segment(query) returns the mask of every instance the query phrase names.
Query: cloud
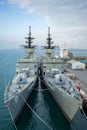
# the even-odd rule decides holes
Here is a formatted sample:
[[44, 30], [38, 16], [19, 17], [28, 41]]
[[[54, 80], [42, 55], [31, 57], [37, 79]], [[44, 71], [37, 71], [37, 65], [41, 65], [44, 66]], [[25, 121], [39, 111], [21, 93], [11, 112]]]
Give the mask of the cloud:
[[[48, 24], [52, 23], [55, 27], [56, 25], [63, 26], [71, 26], [71, 24], [75, 26], [76, 25], [82, 25], [84, 22], [87, 26], [87, 18], [84, 16], [86, 16], [87, 12], [87, 1], [85, 0], [84, 1], [80, 0], [43, 0], [45, 1], [40, 0], [36, 1], [37, 0], [9, 0], [9, 3], [12, 4], [18, 5], [20, 7], [25, 9], [30, 13], [35, 13], [40, 15], [44, 15], [43, 16]], [[85, 18], [85, 21], [84, 19]]]
[[29, 3], [29, 1], [27, 0], [9, 0], [7, 1], [11, 4], [14, 4], [20, 6], [22, 8], [26, 8]]
[[55, 36], [53, 37], [57, 40], [55, 41], [57, 44], [57, 41], [62, 42], [67, 42], [72, 43], [68, 46], [74, 46], [79, 47], [79, 43], [82, 44], [84, 44], [87, 48], [86, 42], [87, 44], [87, 37], [86, 39], [87, 31], [87, 17], [86, 19], [87, 11], [87, 0], [81, 1], [83, 0], [37, 0], [39, 1], [33, 0], [8, 0], [10, 4], [14, 4], [28, 11], [28, 13], [33, 13], [44, 17], [45, 22], [47, 25], [52, 27], [54, 31]]

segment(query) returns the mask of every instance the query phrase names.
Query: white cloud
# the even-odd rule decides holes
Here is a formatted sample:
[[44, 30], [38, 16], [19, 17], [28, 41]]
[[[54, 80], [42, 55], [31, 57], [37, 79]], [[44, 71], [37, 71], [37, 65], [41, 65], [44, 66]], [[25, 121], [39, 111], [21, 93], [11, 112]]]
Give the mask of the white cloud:
[[[10, 4], [14, 4], [17, 5], [22, 8], [26, 10], [30, 13], [34, 13], [38, 15], [42, 15], [43, 16], [45, 21], [47, 25], [52, 27], [54, 31], [53, 31], [54, 33], [55, 43], [61, 42], [60, 43], [64, 42], [68, 42], [69, 45], [67, 46], [72, 47], [74, 46], [79, 47], [79, 42], [82, 46], [80, 47], [84, 47], [85, 46], [87, 49], [87, 36], [86, 38], [87, 32], [87, 20], [86, 16], [87, 12], [87, 0], [81, 1], [83, 0], [8, 0]], [[84, 46], [83, 45], [84, 43]]]
[[13, 4], [18, 5], [22, 8], [26, 8], [29, 3], [29, 0], [8, 0], [10, 4]]
[[[81, 24], [83, 20], [84, 23], [84, 19], [82, 19], [80, 18], [85, 17], [86, 13], [87, 15], [87, 10], [86, 5], [87, 7], [87, 1], [85, 0], [84, 1], [80, 0], [43, 0], [45, 1], [40, 0], [36, 1], [37, 0], [9, 0], [9, 3], [18, 5], [19, 6], [22, 8], [24, 8], [30, 13], [34, 13], [39, 14], [44, 16], [45, 20], [47, 20], [47, 24], [48, 22], [48, 21], [55, 24], [52, 25], [56, 25], [55, 26], [59, 24], [59, 26], [62, 25], [60, 26], [64, 25], [68, 26], [72, 24]], [[85, 22], [86, 24], [87, 22], [87, 18]], [[80, 21], [79, 21], [80, 19], [82, 20]], [[47, 18], [48, 16], [48, 20]]]

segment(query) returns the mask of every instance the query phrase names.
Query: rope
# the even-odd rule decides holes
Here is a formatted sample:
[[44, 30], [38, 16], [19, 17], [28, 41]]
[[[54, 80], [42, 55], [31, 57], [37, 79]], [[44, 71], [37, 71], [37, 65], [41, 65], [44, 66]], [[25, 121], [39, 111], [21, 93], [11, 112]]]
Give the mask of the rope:
[[[41, 89], [37, 88], [36, 90], [35, 88], [32, 90], [40, 91], [38, 92], [47, 91], [51, 89], [52, 88], [45, 89]], [[39, 78], [39, 83], [37, 83], [39, 86], [42, 81], [44, 84], [44, 80], [40, 79]], [[40, 83], [40, 81], [41, 81], [41, 82]]]
[[40, 121], [44, 124], [51, 130], [54, 130], [41, 118], [40, 117], [32, 108], [27, 102], [21, 93], [22, 98], [26, 104], [35, 115]]
[[[21, 95], [23, 99], [26, 104], [35, 115], [40, 121], [44, 124], [51, 130], [54, 130], [41, 118], [40, 117], [34, 110], [33, 110], [31, 106], [27, 103], [22, 94]], [[17, 130], [17, 128], [14, 121], [13, 117], [10, 110], [8, 106], [7, 107], [9, 112], [14, 126], [15, 128], [15, 130]], [[47, 89], [35, 89], [33, 90], [42, 91], [46, 91], [50, 89], [51, 88]], [[39, 85], [41, 83], [37, 83], [34, 85]], [[39, 79], [43, 82], [45, 81], [43, 80]]]
[[41, 80], [41, 83], [42, 81], [44, 85], [47, 86], [44, 80]]
[[42, 92], [42, 91], [46, 91], [50, 90], [50, 88], [48, 89], [37, 89], [39, 88], [35, 89], [34, 90]]
[[8, 106], [7, 107], [9, 112], [12, 120], [13, 124], [15, 128], [15, 130], [17, 130], [17, 128], [14, 121], [13, 117], [10, 110]]
[[40, 77], [44, 78], [45, 77], [40, 75]]
[[42, 83], [43, 82], [45, 81], [41, 79]]
[[39, 83], [35, 83], [35, 87], [37, 85], [39, 85]]

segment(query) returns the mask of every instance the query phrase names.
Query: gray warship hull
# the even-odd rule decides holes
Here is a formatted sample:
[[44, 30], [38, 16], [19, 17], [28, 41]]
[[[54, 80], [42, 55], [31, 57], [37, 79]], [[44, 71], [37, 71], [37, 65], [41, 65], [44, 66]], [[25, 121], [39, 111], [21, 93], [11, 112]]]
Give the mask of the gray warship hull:
[[33, 89], [37, 79], [36, 77], [35, 81], [32, 81], [29, 86], [22, 91], [20, 92], [22, 93], [19, 93], [9, 101], [6, 103], [6, 106], [13, 121], [16, 123], [18, 118], [19, 118], [20, 115], [23, 109], [24, 104], [25, 106], [25, 101], [27, 101]]
[[84, 113], [80, 107], [81, 103], [80, 101], [77, 101], [69, 96], [70, 95], [65, 95], [67, 94], [63, 92], [51, 84], [51, 82], [50, 82], [46, 79], [48, 78], [44, 79], [44, 83], [46, 86], [47, 87], [48, 87], [50, 93], [56, 102], [57, 104], [60, 108], [63, 113], [70, 124], [71, 130], [87, 130], [87, 119], [84, 114]]
[[83, 102], [76, 100], [70, 96], [68, 95], [59, 88], [52, 84], [52, 79], [48, 80], [46, 77], [44, 80], [45, 85], [48, 87], [50, 93], [56, 102], [58, 106], [59, 106], [65, 116], [69, 122], [73, 119], [80, 106], [80, 104]]

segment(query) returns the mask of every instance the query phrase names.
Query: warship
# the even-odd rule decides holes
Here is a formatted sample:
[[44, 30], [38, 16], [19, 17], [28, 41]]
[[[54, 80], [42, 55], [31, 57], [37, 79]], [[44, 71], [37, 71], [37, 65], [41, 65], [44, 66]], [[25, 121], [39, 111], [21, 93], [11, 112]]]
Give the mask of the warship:
[[38, 58], [35, 56], [33, 54], [35, 47], [34, 45], [31, 45], [33, 41], [33, 39], [35, 38], [31, 37], [31, 28], [29, 25], [29, 32], [28, 37], [25, 37], [27, 45], [23, 45], [23, 47], [25, 51], [25, 55], [24, 57], [17, 60], [16, 65], [16, 73], [13, 79], [8, 84], [5, 89], [4, 96], [4, 100], [5, 106], [6, 106], [13, 121], [14, 122], [16, 122], [20, 115], [22, 110], [25, 103], [23, 99], [23, 97], [26, 101], [29, 98], [30, 94], [32, 91], [36, 82], [37, 82], [38, 70]]
[[67, 77], [64, 73], [64, 58], [58, 57], [53, 55], [53, 51], [55, 47], [55, 46], [50, 45], [53, 43], [50, 34], [50, 28], [48, 28], [48, 33], [47, 44], [49, 45], [45, 46], [44, 47], [44, 51], [45, 49], [46, 56], [42, 57], [41, 60], [41, 68], [42, 82], [43, 86], [46, 86], [48, 88], [49, 92], [52, 96], [56, 102], [58, 106], [59, 106], [66, 118], [67, 118], [68, 122], [74, 122], [75, 125], [79, 130], [85, 128], [84, 130], [86, 130], [87, 128], [87, 104], [81, 96], [75, 85], [73, 81]]

